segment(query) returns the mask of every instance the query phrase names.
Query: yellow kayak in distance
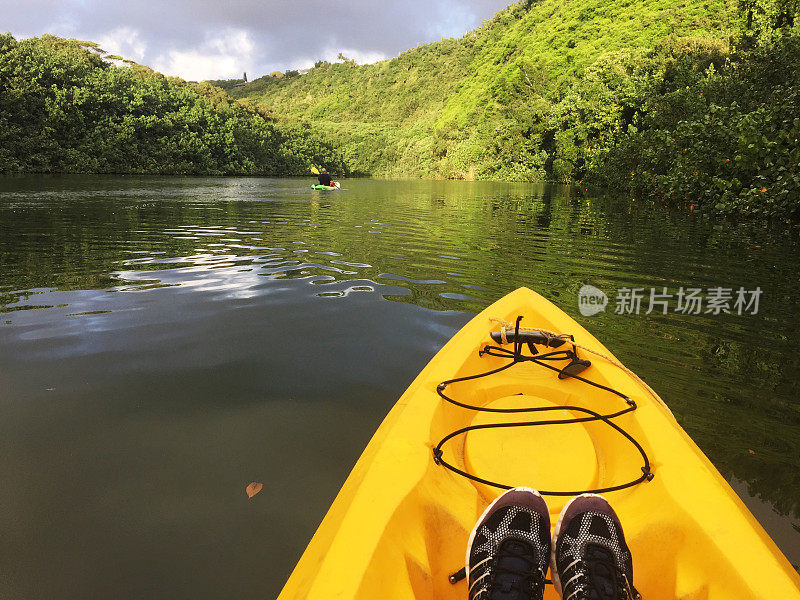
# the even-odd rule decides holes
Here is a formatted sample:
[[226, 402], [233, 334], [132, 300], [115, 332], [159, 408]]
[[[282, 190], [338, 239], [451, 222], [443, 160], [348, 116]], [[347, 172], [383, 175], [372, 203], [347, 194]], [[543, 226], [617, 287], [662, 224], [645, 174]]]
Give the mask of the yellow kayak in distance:
[[[508, 486], [529, 486], [541, 491], [550, 507], [552, 524], [572, 494], [590, 490], [602, 493], [620, 517], [633, 558], [635, 585], [645, 600], [762, 598], [800, 600], [800, 577], [732, 489], [676, 421], [665, 402], [578, 323], [546, 299], [522, 287], [494, 303], [471, 320], [434, 357], [389, 412], [357, 462], [281, 592], [278, 600], [446, 600], [467, 599], [466, 582], [453, 575], [463, 568], [468, 535], [483, 510]], [[545, 600], [558, 598], [550, 584], [545, 589]]]

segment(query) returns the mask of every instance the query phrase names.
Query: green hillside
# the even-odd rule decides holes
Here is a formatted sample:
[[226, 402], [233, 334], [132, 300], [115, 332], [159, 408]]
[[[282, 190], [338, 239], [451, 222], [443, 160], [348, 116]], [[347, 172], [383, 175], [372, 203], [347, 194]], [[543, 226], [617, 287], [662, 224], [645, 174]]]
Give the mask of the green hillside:
[[353, 172], [374, 174], [512, 179], [543, 179], [552, 169], [544, 153], [559, 142], [543, 139], [540, 123], [551, 117], [550, 108], [598, 58], [652, 47], [656, 42], [670, 35], [725, 38], [734, 27], [735, 10], [724, 0], [544, 0], [539, 2], [527, 1], [509, 6], [480, 28], [457, 40], [449, 39], [412, 49], [396, 58], [372, 65], [358, 66], [351, 62], [333, 64], [321, 63], [307, 75], [281, 78], [265, 77], [231, 92], [260, 102], [275, 113], [314, 122], [340, 144]]
[[797, 24], [800, 0], [524, 0], [507, 8], [461, 39], [448, 39], [414, 48], [393, 59], [362, 67], [347, 59], [334, 64], [320, 62], [306, 76], [293, 72], [265, 77], [230, 91], [233, 96], [249, 98], [284, 122], [311, 124], [340, 150], [348, 173], [377, 176], [578, 182], [581, 193], [597, 186], [637, 198], [650, 197], [689, 208], [733, 214], [800, 218], [800, 88], [800, 35]]

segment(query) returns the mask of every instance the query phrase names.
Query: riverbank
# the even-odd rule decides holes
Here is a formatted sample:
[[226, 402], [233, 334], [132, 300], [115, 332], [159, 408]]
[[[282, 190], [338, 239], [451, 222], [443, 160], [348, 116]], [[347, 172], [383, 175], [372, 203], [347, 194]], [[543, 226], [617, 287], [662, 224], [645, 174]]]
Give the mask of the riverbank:
[[[790, 19], [777, 27], [778, 17], [756, 19], [744, 26], [741, 16], [723, 9], [710, 21], [706, 5], [664, 31], [643, 24], [647, 19], [672, 15], [671, 3], [665, 0], [643, 15], [628, 15], [629, 7], [614, 6], [611, 14], [575, 11], [577, 4], [551, 14], [528, 1], [513, 5], [464, 38], [428, 44], [376, 65], [357, 66], [353, 61], [320, 64], [308, 73], [266, 78], [228, 90], [164, 76], [146, 67], [105, 54], [96, 44], [47, 36], [20, 41], [7, 34], [0, 39], [0, 172], [304, 176], [315, 166], [325, 166], [338, 176], [572, 183], [579, 194], [607, 193], [740, 220], [800, 223], [800, 101], [800, 32]], [[626, 17], [643, 19], [641, 36], [628, 43], [634, 24], [597, 39], [591, 27]], [[558, 22], [565, 27], [546, 48], [529, 40], [530, 32]]]

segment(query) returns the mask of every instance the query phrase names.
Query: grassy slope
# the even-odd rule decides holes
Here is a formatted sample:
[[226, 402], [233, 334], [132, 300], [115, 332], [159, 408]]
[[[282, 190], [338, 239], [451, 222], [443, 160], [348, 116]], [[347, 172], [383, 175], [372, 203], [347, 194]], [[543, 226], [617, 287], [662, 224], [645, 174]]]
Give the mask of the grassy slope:
[[372, 174], [458, 177], [535, 179], [545, 175], [534, 155], [542, 140], [525, 138], [525, 122], [537, 119], [579, 75], [601, 55], [625, 48], [648, 48], [667, 35], [726, 36], [734, 27], [733, 0], [544, 0], [511, 5], [478, 29], [457, 40], [449, 39], [408, 50], [398, 57], [372, 65], [357, 66], [352, 63], [323, 64], [304, 76], [279, 79], [265, 77], [230, 93], [251, 98], [285, 119], [311, 121], [338, 144], [353, 171]]

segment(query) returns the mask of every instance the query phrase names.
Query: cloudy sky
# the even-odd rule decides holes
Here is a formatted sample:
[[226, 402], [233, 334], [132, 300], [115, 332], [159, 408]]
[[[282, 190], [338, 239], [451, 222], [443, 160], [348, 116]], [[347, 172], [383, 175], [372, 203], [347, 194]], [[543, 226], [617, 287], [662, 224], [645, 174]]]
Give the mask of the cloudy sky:
[[309, 67], [318, 59], [334, 60], [340, 51], [360, 63], [372, 62], [394, 56], [408, 48], [445, 37], [459, 37], [508, 4], [511, 0], [127, 0], [0, 0], [0, 31], [10, 31], [17, 39], [49, 33], [61, 36], [97, 41], [105, 50], [153, 67], [162, 72], [192, 80], [238, 77], [246, 70], [250, 79], [275, 70]]

